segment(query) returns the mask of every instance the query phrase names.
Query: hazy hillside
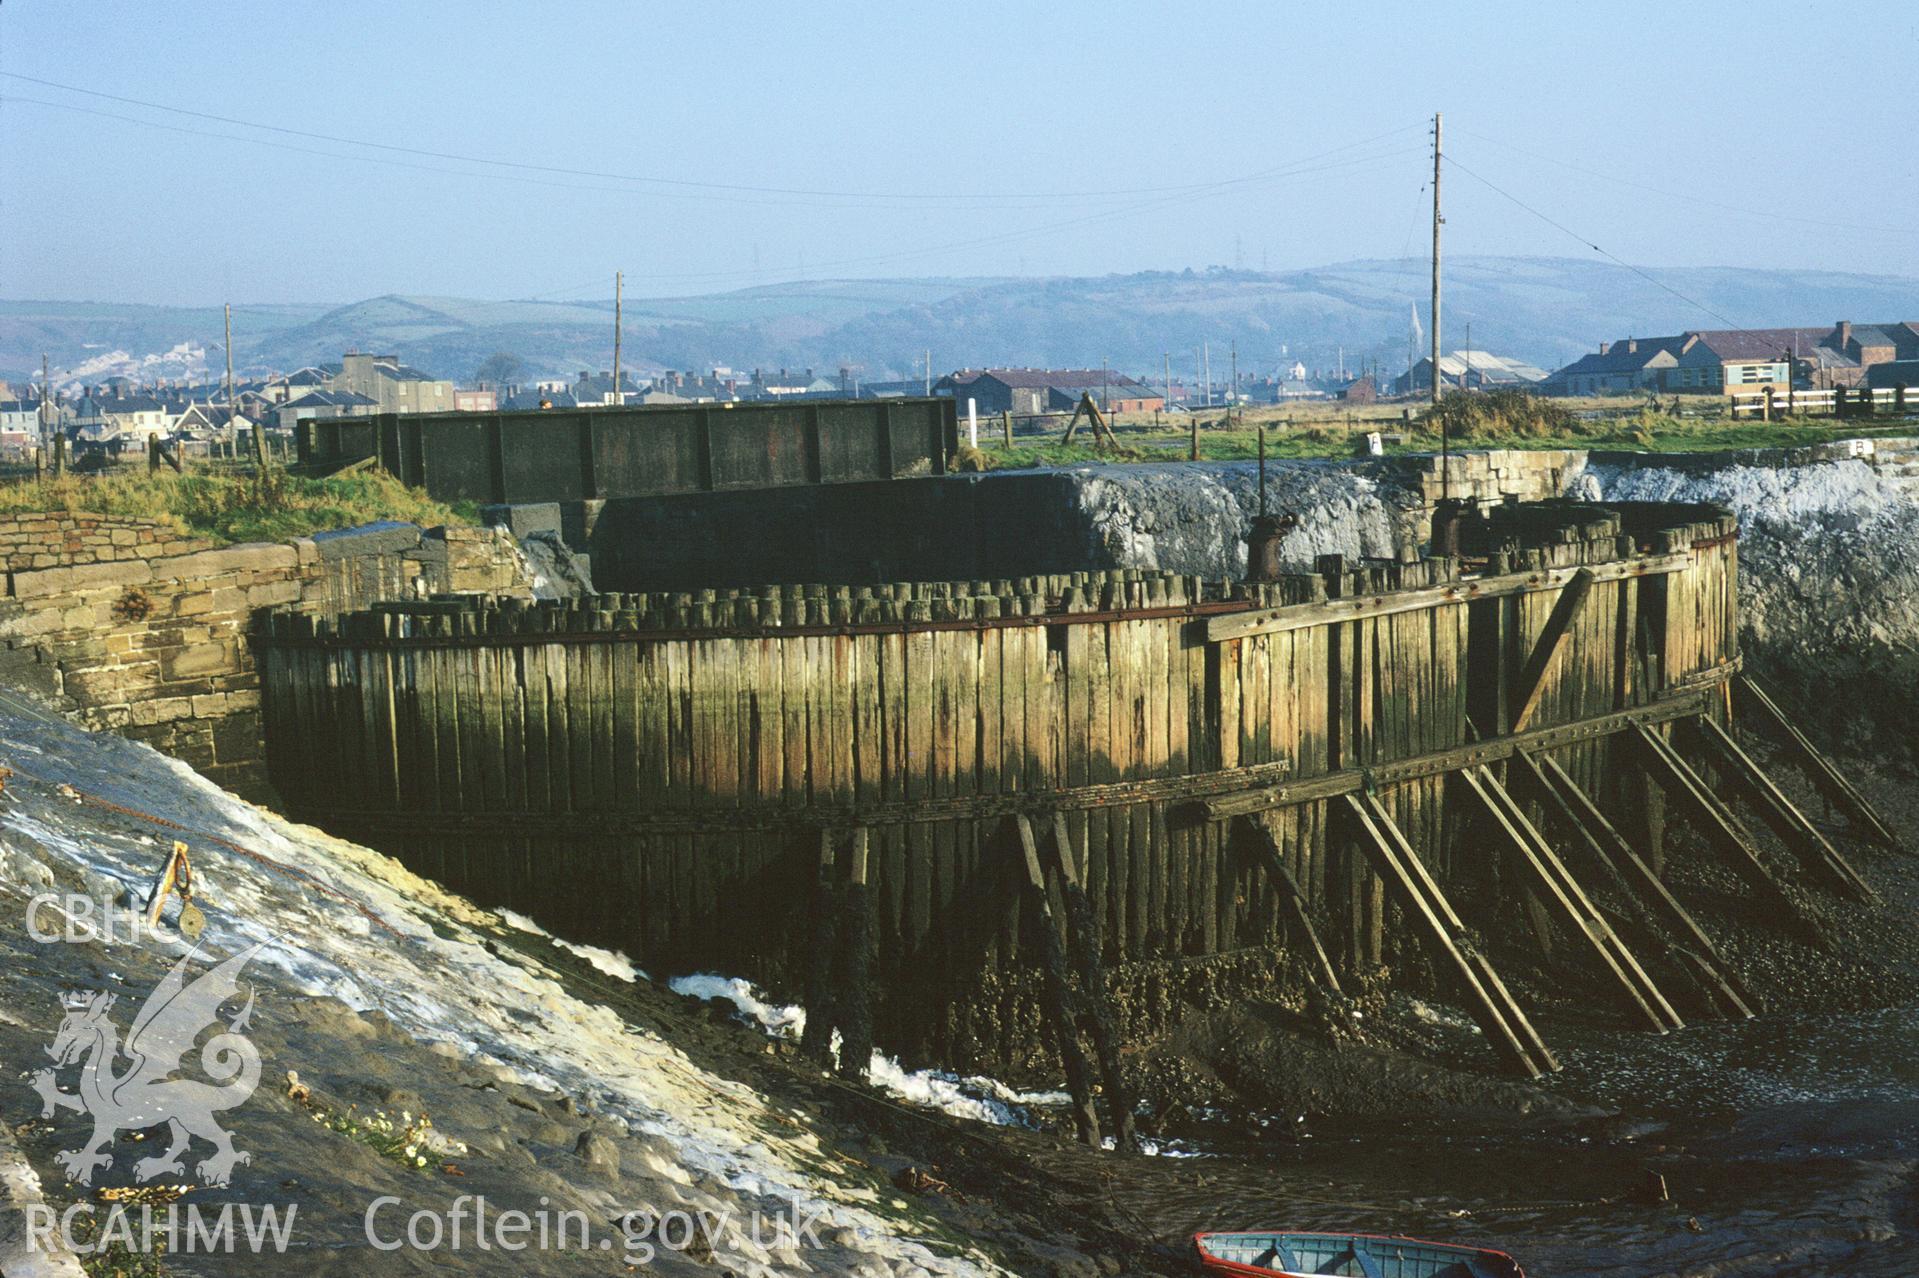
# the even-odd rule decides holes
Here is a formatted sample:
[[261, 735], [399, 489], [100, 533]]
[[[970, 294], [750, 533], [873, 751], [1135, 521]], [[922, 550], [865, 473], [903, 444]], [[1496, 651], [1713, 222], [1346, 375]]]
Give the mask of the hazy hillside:
[[[1412, 306], [1424, 313], [1429, 271], [1424, 260], [1380, 260], [1277, 273], [1220, 270], [1050, 279], [922, 279], [818, 281], [705, 296], [626, 300], [625, 361], [634, 368], [857, 367], [865, 380], [913, 375], [930, 347], [936, 369], [985, 364], [1100, 366], [1158, 373], [1164, 352], [1189, 370], [1200, 342], [1211, 342], [1215, 375], [1225, 375], [1228, 348], [1237, 344], [1242, 371], [1262, 374], [1296, 358], [1316, 368], [1375, 360], [1391, 371], [1405, 366]], [[1462, 346], [1470, 322], [1473, 345], [1555, 368], [1603, 340], [1701, 327], [1748, 327], [1919, 318], [1919, 280], [1841, 273], [1727, 268], [1636, 271], [1584, 260], [1461, 257], [1447, 264], [1446, 346]], [[334, 357], [347, 348], [389, 351], [433, 372], [464, 378], [494, 351], [514, 352], [536, 373], [567, 373], [610, 364], [612, 301], [507, 301], [387, 296], [344, 305], [239, 306], [235, 312], [235, 350], [244, 369], [287, 368]], [[180, 346], [203, 347], [218, 365], [219, 309], [124, 306], [107, 303], [0, 302], [0, 373], [37, 370], [42, 350], [60, 367], [112, 370], [105, 355], [124, 351], [130, 364], [173, 377], [195, 360], [191, 348], [164, 362], [152, 358]]]

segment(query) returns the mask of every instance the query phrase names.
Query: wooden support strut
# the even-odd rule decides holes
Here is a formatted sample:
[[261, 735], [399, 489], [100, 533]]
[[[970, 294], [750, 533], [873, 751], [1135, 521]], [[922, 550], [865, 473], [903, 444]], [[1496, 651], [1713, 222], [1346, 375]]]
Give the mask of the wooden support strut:
[[1586, 938], [1603, 967], [1612, 974], [1629, 1010], [1659, 1034], [1683, 1026], [1683, 1022], [1550, 846], [1492, 774], [1484, 766], [1464, 769], [1458, 774], [1514, 850], [1545, 904], [1552, 906], [1577, 935]]
[[857, 1082], [866, 1078], [873, 1050], [872, 976], [874, 941], [873, 910], [869, 886], [869, 831], [858, 826], [851, 833], [846, 881], [842, 889], [842, 909], [840, 929], [839, 1027], [842, 1041], [839, 1068], [840, 1076]]
[[1517, 732], [1525, 730], [1538, 706], [1546, 684], [1546, 677], [1566, 643], [1597, 579], [1590, 569], [1582, 568], [1575, 572], [1562, 591], [1518, 677], [1518, 682], [1512, 693], [1511, 702], [1514, 707], [1511, 731]]
[[1089, 392], [1083, 394], [1068, 423], [1062, 443], [1071, 444], [1081, 414], [1086, 416], [1094, 433], [1096, 443], [1101, 442], [1113, 445], [1117, 442], [1096, 403]]
[[819, 852], [813, 904], [814, 931], [808, 961], [805, 995], [806, 1023], [801, 1036], [801, 1054], [826, 1068], [832, 1064], [831, 1041], [839, 1016], [834, 988], [842, 897], [836, 875], [837, 861], [833, 831], [822, 828], [819, 834]]
[[1532, 1078], [1560, 1068], [1489, 963], [1469, 942], [1462, 922], [1374, 794], [1347, 794], [1344, 799], [1359, 828], [1363, 850], [1425, 938], [1438, 966], [1453, 973], [1471, 1013], [1491, 1046], [1512, 1066]]
[[1742, 676], [1735, 682], [1749, 704], [1758, 711], [1758, 718], [1769, 726], [1792, 753], [1797, 763], [1831, 804], [1845, 813], [1867, 838], [1890, 850], [1910, 852], [1864, 797], [1832, 762], [1823, 755], [1766, 692], [1750, 677]]
[[862, 824], [848, 838], [843, 859], [837, 851], [837, 835], [830, 829], [819, 830], [819, 856], [814, 883], [814, 946], [806, 964], [806, 1029], [800, 1031], [800, 1052], [827, 1069], [833, 1068], [833, 1033], [840, 1032], [839, 1076], [861, 1083], [873, 1058], [873, 905], [867, 892], [867, 832]]
[[1609, 867], [1627, 888], [1629, 898], [1679, 940], [1676, 950], [1731, 1014], [1745, 1020], [1754, 1017], [1757, 1002], [1719, 952], [1715, 944], [1628, 841], [1550, 754], [1522, 752], [1515, 755], [1522, 776], [1530, 779], [1534, 787], [1599, 862]]
[[1705, 836], [1729, 861], [1733, 869], [1762, 897], [1774, 903], [1805, 928], [1816, 942], [1820, 937], [1820, 928], [1803, 901], [1780, 880], [1734, 815], [1662, 736], [1642, 725], [1634, 725], [1633, 734], [1645, 765], [1656, 782], [1690, 814]]
[[1078, 872], [1078, 860], [1064, 813], [1054, 813], [1052, 846], [1062, 887], [1070, 955], [1079, 983], [1081, 1004], [1079, 1020], [1093, 1040], [1117, 1151], [1138, 1152], [1131, 1098], [1123, 1079], [1118, 1022], [1107, 986], [1096, 919]]
[[1274, 889], [1284, 910], [1295, 945], [1306, 950], [1310, 975], [1335, 1002], [1344, 998], [1336, 971], [1305, 907], [1304, 895], [1299, 884], [1282, 860], [1270, 828], [1264, 819], [1254, 817], [1247, 819], [1253, 833], [1253, 845], [1260, 864], [1272, 881]]
[[1722, 726], [1706, 715], [1686, 721], [1709, 750], [1722, 762], [1725, 775], [1810, 872], [1846, 896], [1864, 903], [1876, 900], [1873, 890], [1802, 812], [1787, 797]]
[[1054, 1032], [1080, 1141], [1096, 1148], [1101, 1144], [1099, 1126], [1090, 1088], [1091, 1071], [1082, 1050], [1072, 1014], [1072, 1001], [1065, 950], [1052, 910], [1037, 843], [1030, 819], [1022, 813], [1014, 817], [1026, 870], [1026, 887], [1033, 906], [1042, 945], [1042, 970], [1047, 1015]]

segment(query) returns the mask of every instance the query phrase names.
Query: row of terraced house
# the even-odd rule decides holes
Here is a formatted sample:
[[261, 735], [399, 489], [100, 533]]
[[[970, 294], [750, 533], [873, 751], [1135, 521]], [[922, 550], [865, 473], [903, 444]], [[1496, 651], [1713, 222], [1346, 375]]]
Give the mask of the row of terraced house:
[[1866, 324], [1841, 321], [1829, 327], [1711, 330], [1692, 330], [1672, 336], [1626, 339], [1609, 343], [1554, 373], [1541, 389], [1569, 395], [1596, 395], [1647, 392], [1721, 394], [1797, 387], [1813, 389], [1919, 387], [1919, 321]]

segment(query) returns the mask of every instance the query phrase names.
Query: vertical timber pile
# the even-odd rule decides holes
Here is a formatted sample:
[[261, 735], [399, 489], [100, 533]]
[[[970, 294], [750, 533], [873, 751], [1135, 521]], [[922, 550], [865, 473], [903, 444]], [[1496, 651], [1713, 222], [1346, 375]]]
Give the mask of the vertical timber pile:
[[[558, 603], [450, 596], [328, 618], [272, 614], [258, 635], [271, 776], [294, 815], [389, 851], [483, 902], [523, 910], [572, 938], [621, 948], [656, 971], [716, 970], [748, 977], [913, 1061], [990, 1068], [1031, 1062], [1046, 1035], [1045, 937], [1063, 920], [1078, 1017], [1107, 1066], [1112, 1040], [1158, 1027], [1211, 980], [1293, 979], [1338, 996], [1342, 980], [1449, 945], [1510, 1032], [1516, 1068], [1553, 1067], [1470, 936], [1530, 900], [1543, 935], [1579, 933], [1564, 957], [1617, 989], [1624, 1007], [1659, 1029], [1679, 1018], [1578, 881], [1595, 864], [1611, 865], [1735, 1008], [1743, 994], [1697, 926], [1658, 884], [1660, 853], [1613, 773], [1642, 767], [1641, 734], [1669, 745], [1677, 720], [1726, 717], [1725, 687], [1737, 667], [1734, 523], [1710, 506], [1548, 504], [1499, 508], [1461, 523], [1461, 555], [1408, 562], [1323, 560], [1318, 571], [1251, 585], [1135, 570], [984, 580], [614, 594]], [[1020, 825], [1055, 848], [1054, 872], [1035, 889]], [[1432, 913], [1425, 933], [1396, 923], [1413, 904]], [[1547, 835], [1569, 825], [1580, 835], [1563, 859]], [[1809, 858], [1826, 854], [1794, 826]]]

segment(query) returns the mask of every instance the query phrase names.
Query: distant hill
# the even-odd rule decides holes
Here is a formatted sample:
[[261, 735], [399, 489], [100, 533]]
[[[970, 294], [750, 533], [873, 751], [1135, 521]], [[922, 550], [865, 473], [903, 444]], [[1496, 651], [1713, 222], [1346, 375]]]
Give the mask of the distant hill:
[[[1215, 270], [1049, 279], [980, 278], [817, 281], [693, 297], [626, 300], [624, 360], [633, 369], [856, 367], [864, 380], [913, 376], [930, 347], [936, 371], [969, 365], [1100, 366], [1157, 374], [1164, 351], [1189, 369], [1199, 343], [1211, 343], [1215, 375], [1226, 374], [1229, 347], [1237, 346], [1242, 372], [1263, 375], [1296, 358], [1315, 368], [1376, 362], [1394, 372], [1405, 365], [1412, 307], [1426, 320], [1427, 263], [1407, 259], [1360, 261], [1282, 273]], [[1470, 322], [1473, 345], [1553, 369], [1604, 340], [1706, 327], [1760, 327], [1919, 318], [1919, 280], [1862, 274], [1734, 268], [1634, 269], [1576, 259], [1461, 257], [1447, 263], [1446, 347], [1458, 348]], [[235, 311], [235, 355], [244, 369], [288, 369], [358, 349], [394, 353], [420, 368], [463, 379], [495, 351], [519, 355], [533, 374], [567, 374], [610, 365], [612, 299], [589, 302], [386, 296], [344, 305], [239, 306]], [[86, 365], [92, 378], [113, 371], [116, 359], [151, 375], [182, 376], [201, 347], [219, 364], [220, 309], [55, 302], [0, 302], [0, 376], [37, 372], [42, 350], [61, 368]]]

